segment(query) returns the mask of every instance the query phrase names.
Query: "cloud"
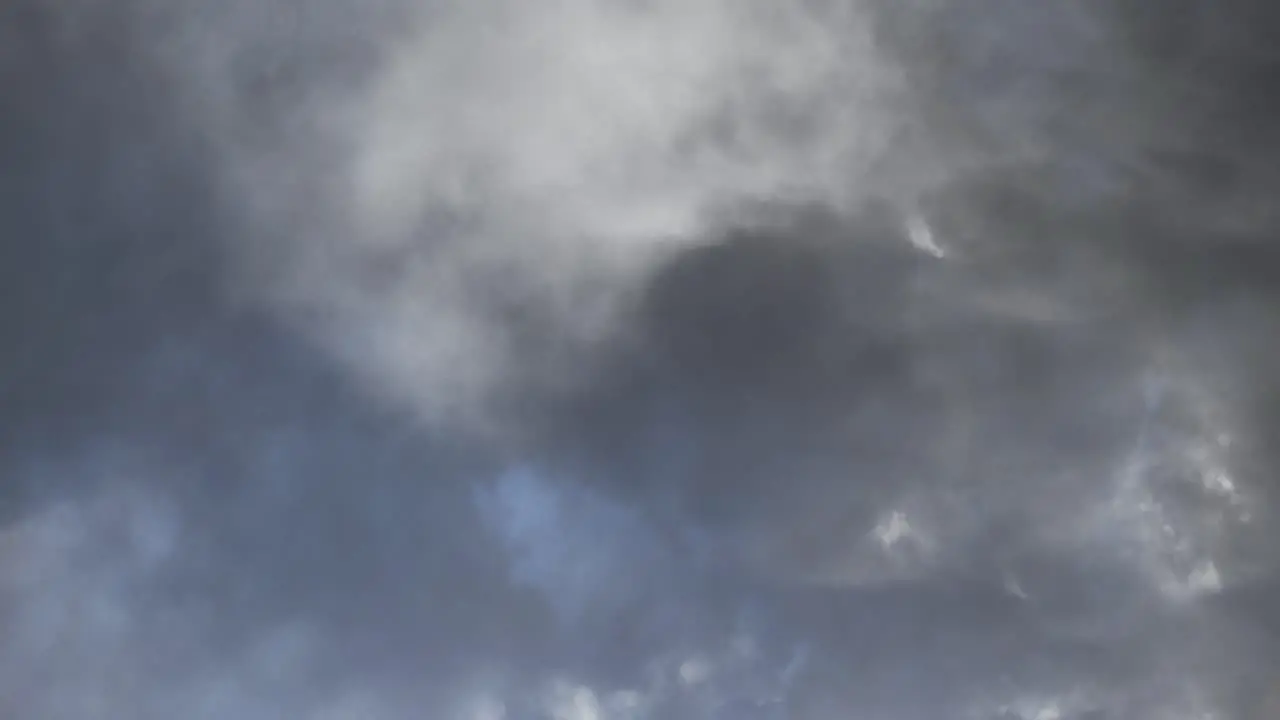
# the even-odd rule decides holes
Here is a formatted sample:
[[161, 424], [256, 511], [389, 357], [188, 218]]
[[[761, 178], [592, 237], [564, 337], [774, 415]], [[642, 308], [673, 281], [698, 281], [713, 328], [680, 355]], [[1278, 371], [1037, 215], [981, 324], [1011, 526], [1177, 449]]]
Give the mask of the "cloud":
[[[659, 257], [698, 242], [742, 205], [780, 201], [854, 207], [869, 196], [895, 195], [883, 166], [898, 133], [900, 82], [878, 54], [861, 6], [855, 3], [601, 2], [567, 0], [536, 8], [496, 1], [407, 3], [354, 23], [335, 8], [322, 6], [295, 21], [259, 23], [251, 10], [229, 6], [193, 34], [186, 27], [161, 49], [187, 80], [176, 89], [222, 156], [227, 187], [247, 211], [241, 260], [254, 271], [245, 285], [249, 293], [267, 296], [338, 352], [429, 419], [468, 414], [511, 384], [510, 377], [564, 383], [562, 364], [583, 361], [586, 349], [608, 338], [617, 312]], [[309, 66], [307, 58], [321, 52], [354, 58], [335, 69]], [[523, 335], [550, 335], [530, 349]], [[260, 67], [242, 67], [243, 57], [260, 58]], [[860, 180], [877, 173], [874, 187]]]
[[[540, 225], [562, 234], [591, 236], [593, 242], [651, 241], [696, 234], [696, 222], [717, 203], [750, 196], [772, 198], [789, 189], [834, 194], [857, 173], [855, 162], [882, 152], [892, 123], [885, 100], [892, 87], [852, 4], [669, 2], [614, 3], [568, 1], [535, 8], [505, 2], [431, 6], [426, 10], [421, 33], [398, 45], [385, 78], [375, 88], [357, 164], [355, 199], [375, 223], [402, 224], [428, 202], [494, 208], [516, 218], [525, 235], [536, 235]], [[519, 118], [520, 131], [511, 133], [506, 118]]]
[[71, 5], [25, 0], [20, 35], [0, 27], [0, 75], [16, 89], [4, 105], [0, 246], [0, 471], [6, 479], [0, 548], [0, 702], [19, 717], [312, 717], [612, 720], [669, 717], [1244, 718], [1275, 679], [1274, 369], [1273, 128], [1263, 10], [1222, 2], [1185, 27], [1141, 3], [1095, 6], [975, 0], [937, 2], [558, 0], [553, 2], [205, 3]]

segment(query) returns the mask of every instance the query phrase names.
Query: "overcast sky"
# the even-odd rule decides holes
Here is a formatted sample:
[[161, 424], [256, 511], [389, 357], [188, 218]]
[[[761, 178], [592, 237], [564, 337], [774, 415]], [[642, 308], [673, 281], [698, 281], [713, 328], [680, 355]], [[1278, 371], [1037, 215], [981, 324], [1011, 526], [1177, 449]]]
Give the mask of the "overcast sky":
[[1273, 359], [1280, 357], [1280, 108], [1269, 95], [1280, 70], [1280, 13], [1264, 2], [937, 0], [174, 0], [11, 0], [0, 11], [0, 716], [36, 720], [1266, 720], [1280, 714], [1280, 390]]

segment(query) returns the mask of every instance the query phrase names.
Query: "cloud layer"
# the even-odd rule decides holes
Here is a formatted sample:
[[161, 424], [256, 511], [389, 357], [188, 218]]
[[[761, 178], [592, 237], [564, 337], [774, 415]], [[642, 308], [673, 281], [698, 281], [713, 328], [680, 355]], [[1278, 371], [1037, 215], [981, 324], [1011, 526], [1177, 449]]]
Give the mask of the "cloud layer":
[[0, 24], [0, 254], [0, 715], [39, 718], [638, 720], [649, 718], [1263, 719], [1276, 689], [1275, 305], [1274, 120], [1264, 91], [1277, 63], [1266, 41], [1274, 13], [1259, 4], [1051, 3], [835, 0], [599, 0], [337, 3], [75, 3], [20, 0]]

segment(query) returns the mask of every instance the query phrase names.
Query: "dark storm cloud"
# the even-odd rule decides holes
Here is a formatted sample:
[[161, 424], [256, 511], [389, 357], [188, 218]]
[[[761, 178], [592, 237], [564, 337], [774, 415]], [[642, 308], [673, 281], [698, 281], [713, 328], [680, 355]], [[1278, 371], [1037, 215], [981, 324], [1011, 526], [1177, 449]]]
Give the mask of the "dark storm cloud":
[[0, 18], [0, 234], [0, 470], [5, 480], [0, 538], [0, 708], [31, 718], [716, 718], [1258, 718], [1280, 671], [1275, 632], [1275, 385], [1274, 112], [1264, 91], [1276, 63], [1266, 42], [1271, 10], [1244, 3], [1100, 6], [1001, 2], [557, 2], [539, 6], [493, 0], [473, 3], [293, 4], [15, 4]]

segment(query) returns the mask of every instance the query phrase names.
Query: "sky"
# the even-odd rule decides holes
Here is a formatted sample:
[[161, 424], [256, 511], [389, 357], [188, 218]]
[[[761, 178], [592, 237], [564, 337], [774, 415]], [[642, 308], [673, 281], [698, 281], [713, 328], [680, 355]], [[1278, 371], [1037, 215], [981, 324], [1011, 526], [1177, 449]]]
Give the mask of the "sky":
[[925, 720], [1268, 720], [1280, 712], [1280, 387], [1274, 369], [1280, 325], [1279, 107], [1269, 99], [1280, 13], [1261, 1], [769, 0], [256, 0], [11, 0], [0, 12], [0, 716], [41, 720]]

